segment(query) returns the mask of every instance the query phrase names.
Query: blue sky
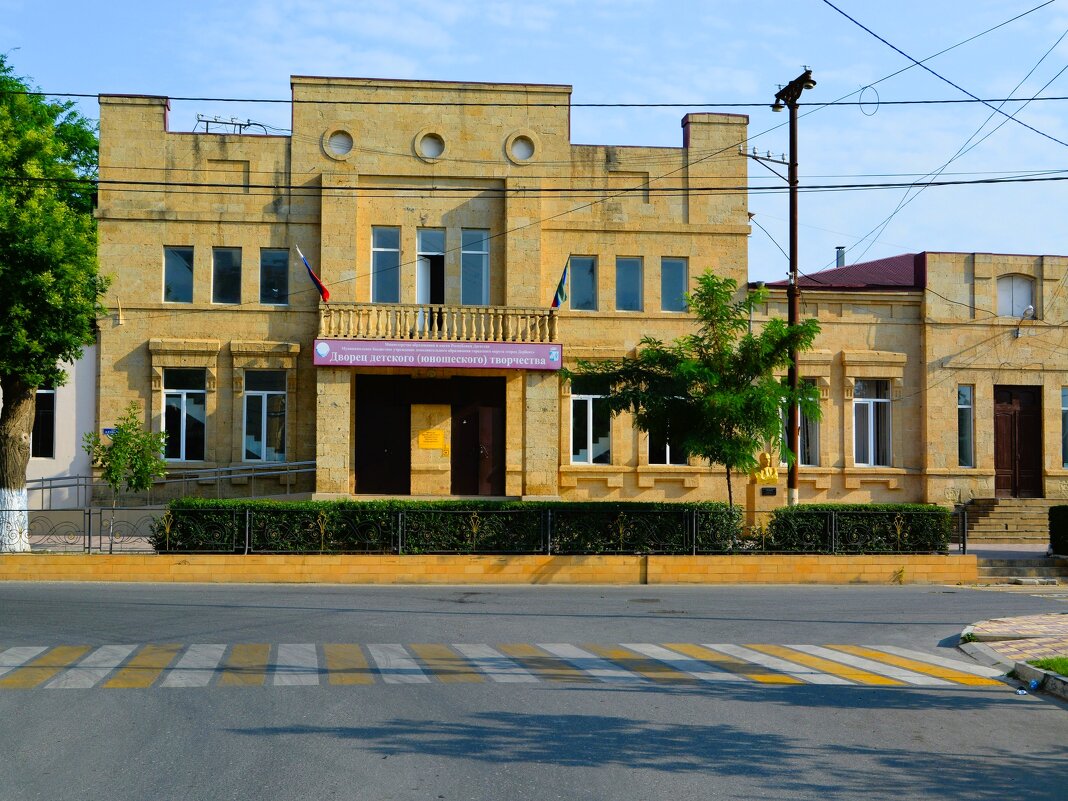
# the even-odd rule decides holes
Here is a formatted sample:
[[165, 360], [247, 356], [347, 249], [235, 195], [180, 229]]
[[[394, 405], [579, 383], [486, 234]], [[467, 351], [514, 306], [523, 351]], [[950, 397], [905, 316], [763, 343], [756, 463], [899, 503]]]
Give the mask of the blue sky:
[[[866, 105], [803, 109], [799, 145], [802, 185], [914, 181], [942, 167], [963, 147], [974, 146], [946, 167], [941, 179], [970, 180], [1068, 170], [1068, 147], [1011, 121], [981, 105], [889, 105], [891, 100], [965, 99], [962, 89], [982, 98], [1068, 96], [1068, 18], [1068, 0], [1058, 0], [926, 63], [960, 89], [917, 67], [882, 81], [911, 62], [819, 0], [704, 0], [695, 3], [642, 0], [540, 0], [533, 2], [422, 0], [327, 3], [304, 0], [160, 3], [0, 0], [0, 46], [18, 72], [47, 92], [138, 93], [173, 96], [287, 98], [292, 74], [571, 84], [575, 103], [690, 103], [694, 111], [722, 109], [750, 114], [750, 146], [777, 154], [787, 149], [786, 114], [772, 114], [769, 104], [778, 88], [810, 65], [819, 84], [803, 101], [866, 100]], [[929, 188], [894, 213], [906, 195], [903, 189], [802, 193], [800, 209], [800, 266], [806, 274], [832, 265], [835, 245], [847, 245], [849, 263], [923, 249], [1068, 255], [1065, 215], [1068, 182], [1046, 182]], [[901, 0], [893, 4], [835, 0], [835, 5], [908, 54], [920, 60], [1036, 7], [1043, 0]], [[655, 109], [575, 109], [573, 142], [680, 146], [683, 108]], [[768, 233], [755, 226], [750, 241], [750, 279], [772, 281], [785, 276], [787, 239], [788, 200], [785, 192], [752, 194], [749, 209]], [[173, 103], [172, 130], [191, 130], [197, 112], [287, 126], [287, 105], [237, 105], [204, 101]], [[1068, 100], [1006, 105], [1003, 109], [1044, 134], [1068, 143]], [[751, 161], [750, 185], [773, 188], [783, 182]], [[728, 103], [768, 103], [753, 109], [728, 109]], [[83, 101], [84, 114], [97, 117], [96, 100]]]

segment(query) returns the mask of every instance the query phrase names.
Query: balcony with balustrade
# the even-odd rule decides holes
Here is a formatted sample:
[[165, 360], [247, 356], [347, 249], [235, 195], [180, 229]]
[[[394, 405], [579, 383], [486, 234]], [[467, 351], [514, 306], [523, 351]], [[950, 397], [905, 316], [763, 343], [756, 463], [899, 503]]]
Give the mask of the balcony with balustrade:
[[350, 303], [331, 303], [320, 308], [319, 339], [439, 341], [448, 342], [558, 343], [558, 318], [554, 309], [522, 307], [420, 304]]

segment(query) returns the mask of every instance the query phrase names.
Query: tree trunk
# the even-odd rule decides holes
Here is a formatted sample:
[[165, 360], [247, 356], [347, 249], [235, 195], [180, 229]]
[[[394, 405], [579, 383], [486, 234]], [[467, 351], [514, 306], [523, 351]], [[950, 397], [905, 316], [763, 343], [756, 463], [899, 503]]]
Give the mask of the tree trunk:
[[0, 552], [22, 552], [29, 551], [26, 481], [26, 470], [30, 454], [30, 437], [35, 411], [35, 400], [36, 388], [30, 386], [15, 376], [5, 374], [0, 376], [0, 391], [2, 395], [2, 405], [0, 409]]
[[730, 465], [725, 465], [728, 494], [728, 503], [730, 508], [733, 508], [733, 497], [731, 473]]

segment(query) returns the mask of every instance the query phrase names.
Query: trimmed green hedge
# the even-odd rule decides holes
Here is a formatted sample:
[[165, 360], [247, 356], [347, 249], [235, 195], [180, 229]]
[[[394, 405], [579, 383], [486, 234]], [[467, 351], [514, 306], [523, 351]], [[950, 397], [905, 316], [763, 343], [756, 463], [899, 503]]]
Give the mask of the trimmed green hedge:
[[152, 542], [158, 551], [240, 552], [489, 553], [552, 553], [556, 554], [721, 552], [733, 550], [741, 540], [741, 510], [718, 503], [645, 503], [601, 502], [579, 503], [471, 501], [317, 501], [298, 502], [193, 499], [172, 500], [167, 514], [156, 526]]
[[1049, 524], [1050, 546], [1054, 554], [1061, 555], [1068, 555], [1068, 504], [1049, 507]]
[[785, 552], [882, 553], [894, 552], [918, 553], [947, 551], [952, 531], [952, 516], [950, 510], [938, 506], [913, 504], [802, 504], [774, 510], [767, 531], [765, 550]]

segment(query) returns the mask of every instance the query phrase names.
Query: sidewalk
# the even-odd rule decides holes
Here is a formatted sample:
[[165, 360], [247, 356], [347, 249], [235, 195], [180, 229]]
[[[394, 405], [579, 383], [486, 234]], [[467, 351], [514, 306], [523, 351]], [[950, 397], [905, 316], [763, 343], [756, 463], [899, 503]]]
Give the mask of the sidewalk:
[[1058, 656], [1068, 656], [1068, 613], [1052, 613], [1039, 615], [985, 620], [966, 627], [961, 636], [960, 649], [980, 662], [1015, 672], [1016, 678], [1068, 702], [1068, 678], [1027, 665], [1028, 661]]

